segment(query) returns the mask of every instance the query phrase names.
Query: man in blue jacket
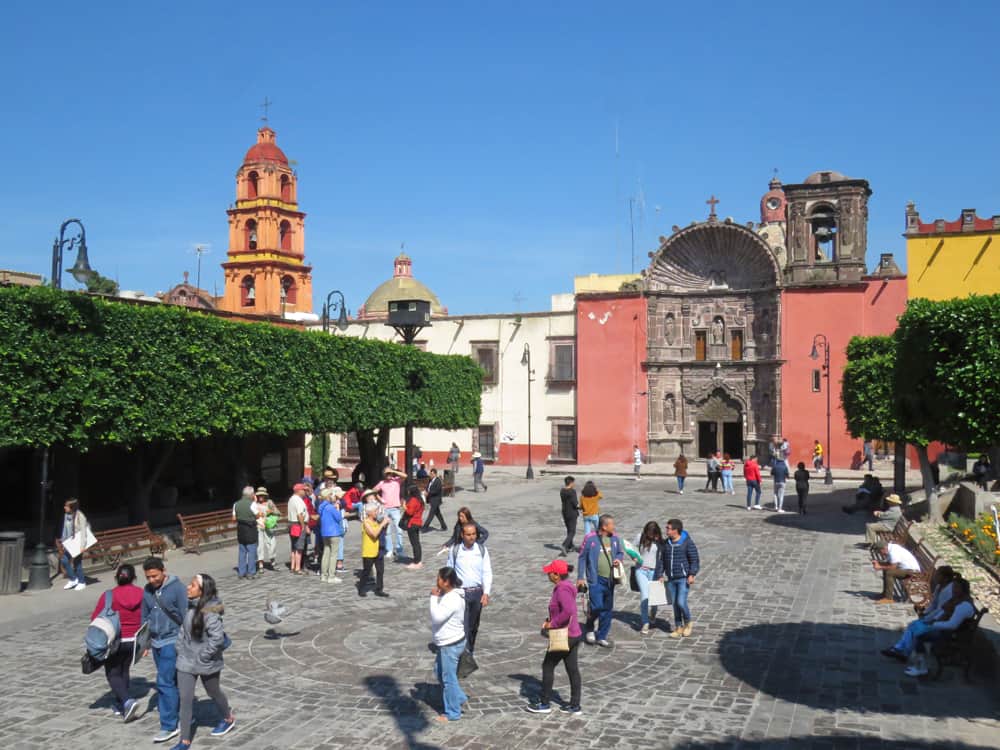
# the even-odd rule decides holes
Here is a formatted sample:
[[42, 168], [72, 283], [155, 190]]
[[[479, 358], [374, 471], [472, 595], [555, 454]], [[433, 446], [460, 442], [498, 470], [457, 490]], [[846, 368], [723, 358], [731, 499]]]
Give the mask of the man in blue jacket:
[[659, 557], [654, 575], [658, 580], [665, 581], [673, 604], [675, 626], [669, 637], [678, 638], [692, 635], [691, 615], [687, 602], [689, 588], [699, 571], [699, 557], [697, 548], [690, 536], [683, 528], [683, 523], [677, 519], [669, 519], [666, 526], [666, 544], [661, 546]]
[[[615, 520], [610, 514], [600, 515], [597, 532], [586, 536], [581, 546], [578, 561], [578, 589], [589, 591], [589, 613], [585, 627], [587, 643], [607, 647], [611, 645], [607, 639], [610, 631], [614, 601], [614, 562], [623, 560], [623, 550], [620, 538], [615, 533]], [[595, 621], [597, 622], [596, 635], [593, 629]]]
[[149, 557], [142, 565], [148, 583], [144, 589], [141, 609], [142, 623], [148, 624], [154, 661], [157, 669], [156, 687], [161, 732], [152, 739], [157, 743], [167, 742], [178, 735], [179, 701], [176, 674], [176, 643], [178, 632], [188, 607], [187, 588], [176, 576], [166, 574], [163, 561], [156, 557]]

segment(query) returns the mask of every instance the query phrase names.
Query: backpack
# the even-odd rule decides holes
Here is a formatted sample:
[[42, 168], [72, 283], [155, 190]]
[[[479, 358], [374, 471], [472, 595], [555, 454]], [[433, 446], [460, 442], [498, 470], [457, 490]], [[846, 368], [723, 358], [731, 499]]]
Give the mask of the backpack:
[[121, 631], [119, 614], [112, 609], [112, 591], [105, 592], [104, 605], [104, 610], [92, 620], [85, 633], [84, 644], [87, 653], [93, 661], [104, 662], [119, 644]]

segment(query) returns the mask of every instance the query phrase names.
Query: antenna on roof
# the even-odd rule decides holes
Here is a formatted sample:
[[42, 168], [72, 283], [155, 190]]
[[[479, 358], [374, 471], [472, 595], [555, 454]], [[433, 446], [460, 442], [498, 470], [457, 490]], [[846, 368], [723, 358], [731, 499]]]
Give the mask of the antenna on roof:
[[270, 107], [273, 103], [266, 95], [264, 99], [261, 105], [260, 105], [263, 111], [263, 115], [260, 119], [267, 127], [269, 119], [268, 116]]
[[200, 284], [201, 264], [202, 256], [210, 252], [211, 244], [209, 243], [196, 243], [191, 251], [197, 255], [197, 263], [196, 288], [200, 290], [201, 289]]

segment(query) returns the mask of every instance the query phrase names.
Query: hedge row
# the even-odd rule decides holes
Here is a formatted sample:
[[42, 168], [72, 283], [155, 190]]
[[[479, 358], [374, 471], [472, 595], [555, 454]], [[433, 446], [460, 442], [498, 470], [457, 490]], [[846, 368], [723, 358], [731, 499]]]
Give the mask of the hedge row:
[[479, 419], [482, 372], [468, 357], [435, 355], [397, 344], [281, 328], [270, 324], [234, 322], [172, 306], [139, 306], [45, 288], [0, 288], [0, 447], [62, 444], [82, 450], [101, 444], [129, 445], [157, 441], [176, 441], [218, 434], [338, 432], [413, 424], [419, 427], [453, 429], [477, 426]]

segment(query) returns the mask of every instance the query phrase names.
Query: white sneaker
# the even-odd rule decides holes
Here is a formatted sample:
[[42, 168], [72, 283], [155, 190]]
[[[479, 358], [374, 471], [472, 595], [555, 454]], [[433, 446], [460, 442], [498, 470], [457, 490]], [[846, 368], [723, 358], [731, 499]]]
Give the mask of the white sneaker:
[[64, 589], [65, 590], [67, 590], [72, 589], [78, 585], [78, 581], [74, 579], [65, 584]]
[[915, 665], [908, 667], [904, 670], [905, 674], [912, 677], [920, 677], [924, 676], [928, 674], [928, 670], [926, 668]]
[[762, 510], [762, 506], [760, 504], [756, 504], [753, 506], [755, 510]]
[[747, 506], [746, 509], [748, 511], [752, 511], [753, 509], [753, 507], [751, 506]]
[[592, 630], [586, 633], [585, 639], [587, 643], [592, 645], [596, 643], [596, 635]]
[[79, 591], [83, 591], [86, 587], [86, 583], [84, 582], [79, 582], [74, 586], [74, 590]]
[[343, 579], [339, 577], [335, 576], [331, 578], [330, 577], [329, 582], [334, 583], [342, 583]]

